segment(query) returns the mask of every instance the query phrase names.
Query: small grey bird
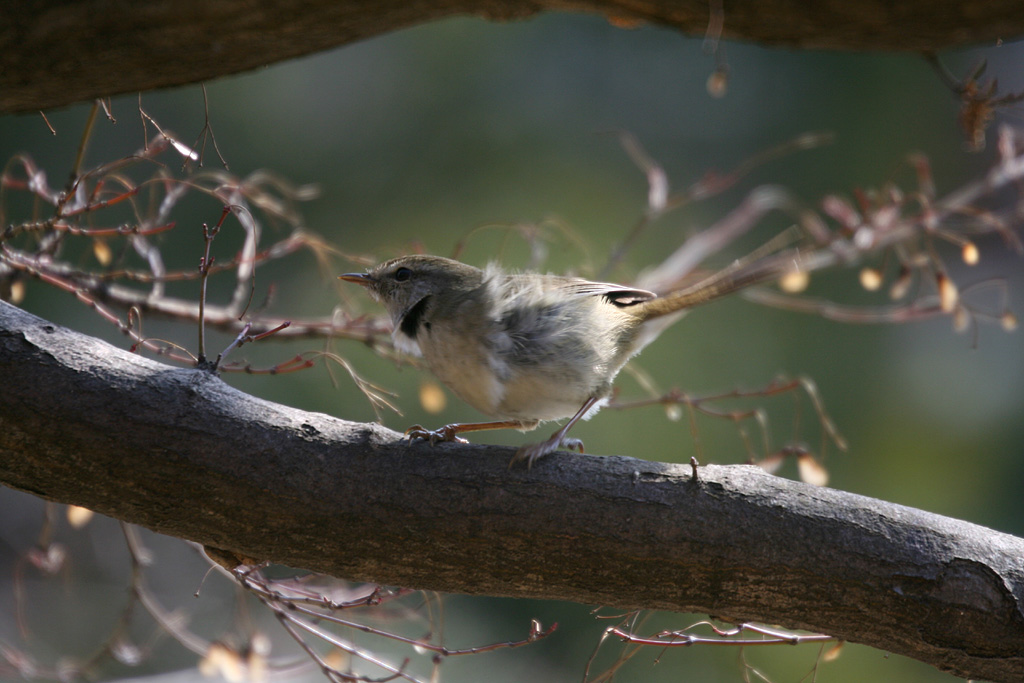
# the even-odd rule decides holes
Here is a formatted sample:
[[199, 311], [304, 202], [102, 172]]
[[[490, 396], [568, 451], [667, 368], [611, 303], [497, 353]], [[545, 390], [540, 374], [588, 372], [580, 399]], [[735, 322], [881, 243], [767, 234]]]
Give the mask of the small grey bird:
[[510, 464], [523, 461], [528, 469], [538, 459], [560, 448], [584, 450], [581, 440], [565, 437], [572, 424], [597, 412], [610, 395], [614, 379], [627, 361], [657, 336], [663, 326], [652, 333], [651, 322], [745, 287], [775, 279], [798, 266], [799, 252], [795, 251], [724, 271], [690, 287], [659, 297], [652, 292], [615, 284], [594, 282], [579, 278], [537, 273], [507, 273], [494, 264], [482, 270], [448, 258], [422, 255], [406, 256], [387, 261], [365, 273], [345, 273], [338, 278], [361, 285], [391, 314], [394, 343], [399, 350], [423, 358], [430, 371], [464, 401], [497, 421], [480, 423], [455, 423], [430, 431], [417, 424], [405, 433], [411, 439], [463, 441], [459, 433], [500, 428], [535, 429], [541, 421], [571, 419], [546, 441], [521, 447]]

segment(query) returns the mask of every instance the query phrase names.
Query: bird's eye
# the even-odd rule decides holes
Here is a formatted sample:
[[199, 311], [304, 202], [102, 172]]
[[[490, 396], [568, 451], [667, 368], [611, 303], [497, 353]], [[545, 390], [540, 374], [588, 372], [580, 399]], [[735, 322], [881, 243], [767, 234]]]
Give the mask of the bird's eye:
[[395, 280], [399, 282], [403, 282], [408, 280], [412, 277], [412, 272], [409, 268], [405, 267], [400, 267], [395, 271], [393, 276]]

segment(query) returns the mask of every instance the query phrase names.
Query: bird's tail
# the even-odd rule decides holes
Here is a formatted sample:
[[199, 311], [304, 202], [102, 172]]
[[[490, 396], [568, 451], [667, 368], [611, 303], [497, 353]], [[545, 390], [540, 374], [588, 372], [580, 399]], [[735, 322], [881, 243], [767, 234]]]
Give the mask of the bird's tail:
[[795, 248], [791, 248], [754, 260], [740, 260], [696, 283], [643, 303], [643, 319], [652, 319], [713, 301], [746, 288], [775, 281], [792, 273], [809, 272], [819, 266], [814, 252]]

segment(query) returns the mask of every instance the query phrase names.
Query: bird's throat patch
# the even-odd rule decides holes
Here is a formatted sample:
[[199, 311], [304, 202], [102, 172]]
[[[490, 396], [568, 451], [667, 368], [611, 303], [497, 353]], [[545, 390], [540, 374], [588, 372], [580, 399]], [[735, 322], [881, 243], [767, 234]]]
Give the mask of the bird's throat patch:
[[422, 319], [431, 296], [428, 295], [423, 298], [412, 307], [403, 317], [400, 323], [400, 331], [405, 335], [411, 339], [415, 339], [422, 323]]

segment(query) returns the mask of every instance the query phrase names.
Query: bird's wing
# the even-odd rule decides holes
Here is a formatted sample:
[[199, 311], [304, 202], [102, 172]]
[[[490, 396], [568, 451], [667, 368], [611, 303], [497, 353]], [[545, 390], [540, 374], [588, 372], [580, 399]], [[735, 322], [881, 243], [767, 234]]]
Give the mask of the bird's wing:
[[614, 305], [624, 307], [657, 298], [655, 293], [649, 291], [627, 287], [619, 284], [595, 282], [577, 278], [566, 278], [558, 282], [558, 287], [572, 294], [582, 296], [602, 296]]

